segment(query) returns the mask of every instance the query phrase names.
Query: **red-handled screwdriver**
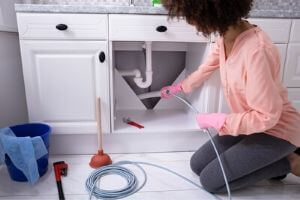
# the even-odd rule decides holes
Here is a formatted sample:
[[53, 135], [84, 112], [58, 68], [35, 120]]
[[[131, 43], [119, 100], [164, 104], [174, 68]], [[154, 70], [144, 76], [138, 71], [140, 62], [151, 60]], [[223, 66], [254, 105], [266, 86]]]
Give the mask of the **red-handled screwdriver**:
[[139, 128], [139, 129], [143, 129], [145, 127], [133, 121], [129, 118], [123, 118], [123, 122], [129, 125]]

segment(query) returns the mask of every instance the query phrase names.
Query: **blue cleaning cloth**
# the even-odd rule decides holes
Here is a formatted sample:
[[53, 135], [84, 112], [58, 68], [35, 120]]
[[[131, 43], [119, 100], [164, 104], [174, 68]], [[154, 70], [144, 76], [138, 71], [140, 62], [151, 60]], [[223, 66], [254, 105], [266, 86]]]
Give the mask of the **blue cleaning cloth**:
[[37, 182], [39, 178], [38, 166], [37, 165], [37, 160], [47, 154], [48, 152], [42, 139], [40, 136], [31, 138], [32, 137], [16, 137], [12, 130], [9, 128], [2, 128], [0, 131], [0, 165], [5, 163], [5, 153], [9, 156], [12, 162], [19, 170], [23, 172], [29, 182], [33, 184]]

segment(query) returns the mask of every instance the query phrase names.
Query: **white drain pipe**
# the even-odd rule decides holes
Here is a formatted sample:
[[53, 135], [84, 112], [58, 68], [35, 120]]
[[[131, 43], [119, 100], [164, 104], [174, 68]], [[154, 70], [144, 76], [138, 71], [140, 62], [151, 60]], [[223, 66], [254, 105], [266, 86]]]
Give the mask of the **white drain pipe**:
[[141, 73], [140, 70], [136, 69], [132, 70], [123, 70], [118, 72], [122, 75], [120, 76], [130, 76], [141, 77]]
[[152, 92], [146, 93], [139, 95], [138, 94], [138, 98], [141, 100], [150, 98], [161, 97], [161, 92], [159, 91], [156, 91]]
[[151, 86], [153, 80], [152, 75], [153, 75], [152, 66], [152, 42], [148, 42], [150, 41], [146, 42], [145, 41], [146, 57], [146, 67], [145, 76], [145, 80], [144, 82], [142, 77], [136, 77], [134, 78], [134, 82], [141, 88], [149, 88], [147, 87]]
[[146, 50], [146, 66], [145, 77], [145, 81], [143, 81], [140, 70], [136, 69], [132, 70], [128, 70], [120, 71], [120, 74], [123, 76], [134, 76], [133, 80], [137, 85], [138, 87], [143, 88], [147, 88], [150, 86], [151, 86], [153, 79], [152, 60], [152, 42], [148, 42], [150, 41], [146, 42], [144, 47]]

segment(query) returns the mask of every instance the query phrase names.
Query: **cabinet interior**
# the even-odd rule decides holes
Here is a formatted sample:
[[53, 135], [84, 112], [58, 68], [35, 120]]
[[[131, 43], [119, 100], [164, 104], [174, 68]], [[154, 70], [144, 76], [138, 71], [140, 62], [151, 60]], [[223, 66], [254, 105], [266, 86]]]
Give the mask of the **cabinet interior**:
[[[180, 101], [175, 98], [166, 100], [158, 97], [141, 100], [138, 95], [156, 91], [156, 97], [162, 87], [176, 83], [181, 81], [197, 68], [202, 63], [208, 48], [208, 43], [191, 43], [159, 42], [152, 42], [152, 59], [153, 81], [150, 87], [144, 89], [139, 87], [133, 80], [133, 76], [124, 76], [120, 74], [125, 70], [139, 69], [145, 81], [146, 59], [146, 51], [143, 47], [144, 42], [112, 42], [112, 92], [112, 131], [118, 133], [153, 132], [162, 132], [197, 131], [198, 129], [195, 119], [195, 113]], [[185, 99], [192, 103], [193, 106], [198, 107], [197, 103], [201, 95], [190, 94], [188, 95], [180, 95]], [[139, 129], [124, 123], [123, 118], [129, 118], [133, 121], [143, 125], [145, 129]]]

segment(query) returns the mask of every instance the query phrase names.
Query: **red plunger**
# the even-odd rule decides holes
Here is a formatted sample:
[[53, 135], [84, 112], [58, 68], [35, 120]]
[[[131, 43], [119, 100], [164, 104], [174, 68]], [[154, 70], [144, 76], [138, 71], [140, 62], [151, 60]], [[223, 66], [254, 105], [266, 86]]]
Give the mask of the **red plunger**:
[[98, 142], [98, 146], [99, 148], [97, 154], [96, 154], [92, 157], [90, 162], [89, 165], [93, 168], [100, 168], [100, 167], [112, 164], [112, 161], [108, 154], [105, 154], [103, 150], [102, 134], [101, 119], [101, 102], [100, 98], [97, 98], [96, 103], [96, 116], [97, 126]]

